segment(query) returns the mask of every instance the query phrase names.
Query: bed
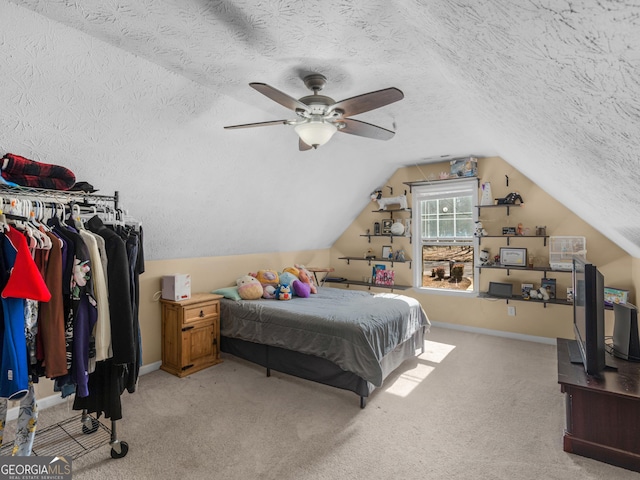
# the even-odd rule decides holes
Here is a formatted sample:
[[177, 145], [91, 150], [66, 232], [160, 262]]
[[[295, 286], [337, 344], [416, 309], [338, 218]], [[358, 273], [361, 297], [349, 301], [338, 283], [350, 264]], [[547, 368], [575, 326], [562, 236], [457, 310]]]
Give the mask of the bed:
[[405, 360], [422, 352], [425, 334], [431, 324], [419, 302], [411, 297], [390, 293], [373, 294], [363, 291], [319, 286], [318, 293], [307, 298], [295, 297], [287, 301], [267, 299], [253, 300], [221, 300], [220, 315], [221, 351], [266, 367], [268, 376], [273, 370], [354, 392], [360, 397], [360, 407], [365, 408], [367, 398], [374, 389], [381, 386], [385, 378]]

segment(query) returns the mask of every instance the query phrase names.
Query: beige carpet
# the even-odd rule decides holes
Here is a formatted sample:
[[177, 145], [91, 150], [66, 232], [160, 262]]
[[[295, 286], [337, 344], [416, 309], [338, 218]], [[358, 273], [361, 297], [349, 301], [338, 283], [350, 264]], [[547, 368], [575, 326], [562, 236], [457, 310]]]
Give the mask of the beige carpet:
[[[557, 380], [555, 346], [546, 345], [433, 327], [428, 337], [427, 353], [402, 365], [369, 399], [366, 409], [360, 410], [357, 395], [274, 372], [269, 379], [262, 368], [227, 355], [222, 364], [181, 379], [159, 370], [141, 377], [137, 393], [123, 395], [124, 420], [117, 422], [118, 439], [128, 442], [129, 452], [123, 459], [111, 459], [108, 444], [74, 460], [73, 479], [327, 479], [536, 479], [580, 480], [597, 479], [640, 479], [640, 474], [563, 452], [564, 402]], [[64, 404], [40, 412], [40, 428], [77, 414]]]

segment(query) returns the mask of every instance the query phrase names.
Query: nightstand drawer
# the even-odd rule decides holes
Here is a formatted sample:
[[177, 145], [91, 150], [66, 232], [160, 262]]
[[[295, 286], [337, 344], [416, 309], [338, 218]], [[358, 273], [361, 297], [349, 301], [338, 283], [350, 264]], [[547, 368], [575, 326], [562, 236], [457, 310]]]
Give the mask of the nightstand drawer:
[[207, 318], [214, 317], [218, 316], [219, 310], [219, 302], [214, 302], [215, 303], [197, 305], [188, 307], [184, 309], [184, 324], [200, 321]]

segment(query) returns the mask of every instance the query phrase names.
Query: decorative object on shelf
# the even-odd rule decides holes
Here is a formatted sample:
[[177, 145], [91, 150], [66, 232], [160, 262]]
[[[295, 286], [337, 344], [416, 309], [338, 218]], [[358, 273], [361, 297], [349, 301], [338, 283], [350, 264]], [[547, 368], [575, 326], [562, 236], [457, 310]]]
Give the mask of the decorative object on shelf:
[[390, 229], [391, 233], [398, 236], [403, 235], [403, 234], [405, 230], [404, 224], [399, 221], [395, 221], [392, 225]]
[[393, 258], [393, 254], [392, 247], [387, 245], [382, 247], [382, 256], [380, 256], [384, 259], [391, 259]]
[[541, 290], [545, 289], [550, 299], [555, 299], [556, 297], [556, 279], [554, 278], [543, 278], [541, 281]]
[[377, 274], [378, 271], [387, 269], [386, 268], [386, 266], [382, 264], [377, 264], [372, 267], [372, 279], [375, 281]]
[[626, 304], [628, 300], [628, 291], [609, 287], [604, 287], [604, 301], [606, 306], [613, 306], [613, 304]]
[[493, 198], [491, 191], [491, 186], [490, 182], [486, 182], [481, 185], [482, 192], [480, 201], [480, 205], [483, 206], [494, 205]]
[[546, 226], [536, 226], [536, 235], [539, 236], [546, 236]]
[[382, 222], [382, 233], [383, 235], [387, 235], [391, 234], [391, 228], [393, 224], [393, 219], [383, 219]]
[[515, 205], [518, 200], [520, 204], [524, 203], [524, 202], [521, 195], [517, 192], [511, 192], [513, 193], [509, 193], [506, 197], [502, 198], [496, 198], [496, 204], [501, 205]]
[[404, 220], [405, 233], [404, 231], [405, 236], [410, 237], [411, 235], [411, 231], [412, 219], [410, 218], [408, 218]]
[[454, 159], [450, 161], [450, 177], [472, 177], [477, 176], [477, 158], [471, 157], [466, 157], [464, 158]]
[[516, 235], [522, 236], [524, 233], [524, 228], [522, 223], [518, 223], [517, 227], [516, 228]]
[[365, 254], [364, 257], [366, 259], [375, 259], [376, 257], [375, 253], [374, 253], [372, 248], [369, 248]]
[[487, 266], [491, 264], [490, 258], [490, 254], [489, 250], [484, 249], [480, 251], [479, 257], [480, 265], [483, 266]]
[[381, 233], [381, 226], [379, 222], [375, 222], [374, 225], [374, 235], [380, 235]]
[[406, 259], [404, 250], [400, 249], [395, 254], [395, 260], [397, 261], [404, 262]]
[[502, 227], [502, 235], [516, 235], [517, 229], [516, 231], [516, 227]]
[[574, 294], [573, 287], [567, 287], [567, 292], [566, 299], [568, 303], [573, 303], [573, 298]]
[[541, 289], [534, 290], [530, 290], [529, 294], [531, 299], [540, 299], [544, 301], [548, 301], [550, 299], [549, 295], [547, 291], [544, 287], [539, 288]]
[[450, 174], [447, 172], [443, 172], [445, 171], [441, 172], [440, 171], [438, 178], [441, 180], [445, 180], [449, 178]]
[[531, 254], [529, 254], [528, 257], [528, 265], [527, 263], [528, 268], [533, 268], [534, 266], [534, 256]]
[[475, 224], [475, 230], [474, 235], [478, 237], [483, 236], [487, 236], [488, 232], [483, 228], [483, 225], [481, 221], [476, 221]]
[[375, 283], [376, 285], [393, 286], [394, 284], [395, 272], [392, 270], [379, 270], [376, 272]]
[[521, 288], [522, 298], [526, 300], [531, 298], [530, 295], [530, 291], [533, 290], [533, 284], [529, 283], [523, 283], [522, 285], [521, 283]]
[[378, 210], [387, 210], [388, 205], [399, 205], [399, 208], [405, 210], [408, 208], [406, 194], [405, 190], [405, 194], [392, 197], [382, 197], [382, 190], [376, 190], [371, 193], [370, 197], [372, 201], [377, 201], [379, 208]]
[[510, 248], [500, 247], [500, 264], [504, 266], [517, 266], [522, 267], [526, 265], [527, 257], [527, 248]]

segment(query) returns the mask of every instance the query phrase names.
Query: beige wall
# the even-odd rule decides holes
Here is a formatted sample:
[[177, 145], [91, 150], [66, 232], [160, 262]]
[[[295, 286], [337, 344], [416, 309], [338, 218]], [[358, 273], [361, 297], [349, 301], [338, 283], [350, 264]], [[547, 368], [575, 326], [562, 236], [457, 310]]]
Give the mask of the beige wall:
[[[525, 202], [523, 207], [510, 209], [510, 216], [502, 209], [485, 209], [481, 211], [483, 226], [491, 235], [499, 235], [503, 226], [516, 226], [521, 222], [526, 229], [546, 225], [548, 235], [561, 236], [586, 236], [587, 256], [589, 261], [597, 265], [604, 275], [606, 285], [630, 290], [631, 302], [635, 301], [635, 287], [640, 281], [640, 260], [634, 259], [543, 191], [501, 158], [479, 159], [478, 166], [481, 183], [490, 182], [494, 199], [518, 190]], [[406, 290], [401, 292], [419, 299], [431, 321], [447, 323], [541, 337], [573, 337], [571, 307], [564, 305], [550, 305], [520, 301], [510, 302], [516, 309], [516, 316], [508, 316], [506, 302], [502, 300], [471, 298]], [[335, 275], [358, 280], [372, 269], [366, 262], [359, 262], [339, 260], [340, 256], [362, 256], [370, 245], [379, 256], [382, 245], [389, 244], [389, 238], [372, 238], [370, 243], [362, 235], [369, 229], [373, 230], [373, 223], [389, 216], [374, 212], [378, 205], [371, 202], [331, 248], [331, 264], [336, 270]], [[449, 170], [449, 163], [444, 163], [400, 168], [385, 184], [393, 187], [393, 195], [401, 194], [408, 187], [403, 182], [419, 181]], [[478, 280], [481, 291], [486, 291], [489, 281], [511, 282], [519, 289], [521, 283], [539, 284], [544, 272], [536, 271], [511, 273], [508, 277], [505, 270], [483, 269]], [[511, 240], [511, 246], [527, 248], [539, 261], [548, 265], [548, 248], [540, 238]], [[407, 264], [394, 264], [398, 284], [412, 284], [411, 272]], [[571, 283], [571, 273], [551, 272], [546, 275], [557, 279], [560, 296]], [[500, 246], [507, 246], [503, 238], [491, 239], [482, 239], [482, 248], [488, 248], [492, 255], [498, 254]], [[413, 258], [412, 247], [408, 239], [395, 237], [393, 249], [402, 248]], [[611, 313], [607, 312], [607, 325], [610, 332], [612, 319]], [[385, 188], [384, 195], [389, 197], [389, 189]], [[510, 178], [507, 187], [505, 174]]]

